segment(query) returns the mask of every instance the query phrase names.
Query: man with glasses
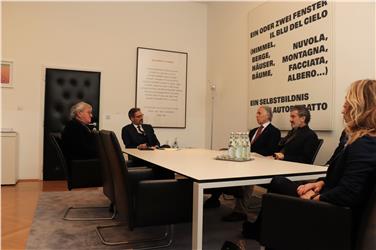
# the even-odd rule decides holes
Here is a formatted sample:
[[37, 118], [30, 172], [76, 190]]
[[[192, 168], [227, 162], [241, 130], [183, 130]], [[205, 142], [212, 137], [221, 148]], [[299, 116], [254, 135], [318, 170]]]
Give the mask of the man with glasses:
[[128, 113], [129, 118], [132, 123], [127, 125], [122, 128], [122, 139], [124, 143], [126, 148], [134, 148], [143, 149], [152, 148], [156, 148], [160, 146], [160, 144], [155, 134], [152, 126], [148, 124], [143, 124], [143, 114], [139, 108], [131, 108]]

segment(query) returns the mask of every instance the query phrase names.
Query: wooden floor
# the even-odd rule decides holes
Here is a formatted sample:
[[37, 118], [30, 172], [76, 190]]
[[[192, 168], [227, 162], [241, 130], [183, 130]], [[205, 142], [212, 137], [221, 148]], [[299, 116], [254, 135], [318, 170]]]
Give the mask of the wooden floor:
[[21, 181], [13, 186], [1, 186], [1, 249], [6, 250], [21, 249], [25, 249], [26, 243], [36, 207], [40, 193], [42, 192], [55, 191], [65, 191], [67, 190], [65, 181]]

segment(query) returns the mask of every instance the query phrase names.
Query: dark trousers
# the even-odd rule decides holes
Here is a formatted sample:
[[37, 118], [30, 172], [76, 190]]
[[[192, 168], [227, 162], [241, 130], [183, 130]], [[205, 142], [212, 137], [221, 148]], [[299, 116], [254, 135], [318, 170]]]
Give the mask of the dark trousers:
[[297, 183], [290, 180], [285, 177], [281, 177], [277, 176], [272, 179], [270, 184], [269, 187], [268, 192], [273, 193], [281, 194], [286, 195], [297, 197], [298, 197], [297, 190], [297, 189], [299, 185]]
[[220, 195], [223, 193], [228, 195], [232, 195], [237, 198], [242, 198], [243, 196], [243, 191], [242, 187], [227, 187], [225, 188], [221, 188], [209, 189], [206, 191], [204, 191], [204, 193], [209, 194], [211, 194], [211, 198], [219, 199]]
[[[275, 193], [292, 196], [298, 197], [297, 190], [298, 185], [297, 183], [290, 180], [285, 177], [281, 177], [277, 176], [278, 177], [273, 177], [270, 184], [267, 185], [268, 189], [268, 192]], [[219, 199], [219, 198], [222, 193], [232, 195], [236, 197], [237, 198], [242, 198], [243, 196], [243, 189], [240, 187], [230, 187], [226, 188], [222, 188], [210, 189], [204, 193], [211, 194], [213, 198], [215, 198]]]

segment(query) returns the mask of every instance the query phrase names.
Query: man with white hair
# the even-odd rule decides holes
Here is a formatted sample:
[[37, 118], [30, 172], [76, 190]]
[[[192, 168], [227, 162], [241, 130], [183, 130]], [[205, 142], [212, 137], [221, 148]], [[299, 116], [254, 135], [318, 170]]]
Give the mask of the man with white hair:
[[83, 102], [79, 102], [71, 107], [71, 119], [66, 125], [62, 133], [62, 143], [64, 153], [69, 159], [74, 160], [80, 160], [87, 159], [98, 158], [97, 150], [96, 146], [95, 137], [93, 133], [92, 134], [92, 129], [88, 126], [92, 120], [92, 107], [90, 104]]
[[281, 133], [279, 129], [274, 126], [271, 123], [273, 116], [272, 109], [268, 106], [260, 106], [257, 111], [256, 116], [256, 121], [260, 126], [253, 129], [249, 131], [249, 137], [251, 144], [251, 151], [260, 154], [264, 156], [270, 156], [277, 151], [279, 142], [281, 137]]
[[[278, 146], [281, 136], [280, 130], [271, 124], [273, 115], [272, 110], [269, 106], [260, 106], [257, 111], [256, 116], [256, 121], [260, 126], [250, 130], [249, 137], [251, 144], [251, 151], [266, 156], [270, 156], [278, 150]], [[253, 190], [253, 186], [245, 186], [241, 187], [215, 189], [208, 191], [213, 195], [204, 203], [204, 208], [214, 208], [220, 206], [219, 198], [222, 193], [233, 194], [236, 198], [236, 205], [232, 213], [223, 217], [223, 221], [235, 221], [244, 220], [247, 218], [245, 213], [243, 212], [244, 202], [248, 204], [250, 203]]]

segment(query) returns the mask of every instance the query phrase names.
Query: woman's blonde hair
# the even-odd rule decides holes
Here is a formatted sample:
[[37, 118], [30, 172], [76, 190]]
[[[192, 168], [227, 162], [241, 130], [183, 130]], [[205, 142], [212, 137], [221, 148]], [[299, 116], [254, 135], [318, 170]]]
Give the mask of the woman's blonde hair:
[[349, 139], [347, 144], [350, 144], [359, 138], [366, 135], [372, 136], [376, 136], [376, 80], [370, 80], [359, 80], [352, 83], [349, 89], [345, 99], [348, 107], [344, 114], [345, 120], [345, 129]]
[[86, 108], [91, 108], [93, 107], [89, 104], [85, 102], [81, 101], [82, 102], [77, 103], [71, 107], [70, 114], [70, 116], [72, 119], [76, 117], [78, 113], [78, 112], [82, 111]]

